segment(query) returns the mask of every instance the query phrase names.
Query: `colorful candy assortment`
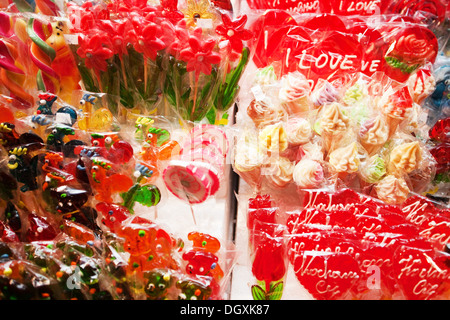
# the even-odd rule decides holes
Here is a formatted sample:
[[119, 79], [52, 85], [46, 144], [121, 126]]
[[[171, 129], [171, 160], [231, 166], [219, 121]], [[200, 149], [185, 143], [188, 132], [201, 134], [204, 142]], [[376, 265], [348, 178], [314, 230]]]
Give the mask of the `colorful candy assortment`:
[[234, 171], [250, 186], [250, 194], [241, 197], [248, 200], [246, 216], [251, 269], [254, 277], [251, 293], [254, 300], [276, 300], [282, 297], [288, 269], [292, 269], [302, 287], [315, 299], [448, 299], [449, 259], [447, 246], [450, 232], [448, 216], [448, 123], [446, 85], [448, 59], [445, 54], [446, 37], [446, 2], [433, 1], [433, 8], [420, 1], [413, 10], [406, 1], [368, 3], [345, 1], [317, 2], [293, 1], [286, 2], [248, 1], [241, 6], [241, 12], [256, 12], [249, 29], [255, 34], [249, 43], [255, 54], [244, 78], [245, 87], [239, 96], [233, 162]]
[[[251, 187], [246, 215], [250, 269], [255, 281], [250, 288], [253, 300], [279, 300], [285, 292], [288, 270], [293, 270], [299, 284], [315, 299], [449, 299], [449, 260], [450, 217], [448, 208], [449, 168], [448, 59], [446, 49], [447, 1], [434, 0], [432, 5], [402, 1], [355, 2], [351, 1], [242, 1], [233, 5], [228, 1], [189, 0], [133, 1], [14, 1], [5, 2], [0, 17], [0, 299], [153, 300], [179, 299], [194, 300], [225, 299], [237, 252], [232, 240], [197, 230], [183, 230], [183, 234], [173, 234], [169, 225], [158, 224], [158, 209], [175, 199], [190, 208], [194, 224], [196, 206], [209, 204], [214, 215], [214, 200], [224, 188], [230, 192], [228, 165]], [[182, 219], [170, 223], [179, 226]]]

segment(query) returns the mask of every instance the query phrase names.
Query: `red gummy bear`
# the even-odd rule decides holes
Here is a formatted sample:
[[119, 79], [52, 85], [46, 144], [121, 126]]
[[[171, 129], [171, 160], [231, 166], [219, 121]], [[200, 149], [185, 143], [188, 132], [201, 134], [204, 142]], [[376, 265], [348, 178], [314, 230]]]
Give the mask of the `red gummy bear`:
[[220, 248], [220, 241], [216, 238], [211, 236], [211, 235], [193, 231], [188, 234], [188, 239], [192, 241], [193, 241], [193, 247], [196, 249], [200, 249], [213, 253], [218, 252]]
[[57, 232], [45, 219], [33, 213], [29, 213], [28, 217], [29, 227], [26, 233], [26, 241], [30, 242], [33, 241], [40, 241], [53, 240], [57, 236]]
[[141, 217], [136, 217], [126, 224], [117, 229], [117, 234], [125, 239], [124, 249], [131, 254], [129, 261], [129, 265], [131, 272], [137, 269], [144, 271], [159, 268], [164, 268], [177, 269], [178, 265], [172, 256], [172, 252], [175, 242], [165, 230], [157, 228], [157, 225], [146, 219]]
[[192, 275], [209, 276], [213, 277], [217, 282], [222, 278], [224, 274], [218, 263], [218, 257], [213, 254], [209, 252], [202, 251], [196, 250], [191, 250], [184, 253], [182, 257], [184, 260], [188, 262], [186, 266], [186, 272]]
[[101, 202], [96, 204], [96, 209], [102, 214], [102, 218], [101, 222], [113, 232], [121, 225], [123, 221], [127, 219], [130, 215], [129, 211], [126, 207], [116, 204], [109, 203]]
[[155, 224], [148, 220], [144, 220], [141, 224], [141, 217], [137, 222], [135, 218], [129, 223], [122, 227], [117, 230], [117, 234], [125, 239], [124, 249], [132, 255], [137, 255], [146, 254], [150, 252], [152, 248], [152, 243], [156, 237], [157, 230]]

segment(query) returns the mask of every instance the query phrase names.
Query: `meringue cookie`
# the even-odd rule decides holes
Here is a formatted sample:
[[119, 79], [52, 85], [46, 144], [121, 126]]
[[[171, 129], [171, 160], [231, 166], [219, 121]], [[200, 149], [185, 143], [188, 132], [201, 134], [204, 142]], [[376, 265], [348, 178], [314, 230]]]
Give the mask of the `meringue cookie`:
[[277, 157], [276, 159], [272, 159], [268, 167], [264, 168], [263, 173], [268, 181], [272, 184], [277, 187], [284, 187], [292, 181], [293, 177], [294, 164], [288, 159], [284, 157]]
[[410, 191], [405, 180], [403, 178], [392, 175], [389, 175], [384, 178], [375, 186], [375, 190], [378, 198], [383, 201], [389, 204], [401, 204], [406, 200], [408, 195]]
[[323, 82], [323, 84], [321, 85], [312, 92], [310, 97], [313, 104], [318, 107], [338, 101], [340, 98], [340, 94], [338, 90], [332, 85], [328, 82]]
[[281, 123], [270, 125], [265, 127], [260, 131], [259, 136], [259, 144], [262, 150], [265, 150], [269, 152], [275, 153], [279, 153], [287, 149], [288, 146], [287, 135]]
[[273, 66], [268, 66], [266, 67], [258, 70], [255, 77], [254, 81], [255, 85], [260, 85], [264, 86], [267, 85], [271, 85], [277, 82], [277, 77], [274, 70]]
[[434, 91], [436, 87], [436, 81], [433, 75], [430, 70], [423, 69], [419, 69], [419, 70], [410, 76], [408, 80], [408, 83], [414, 102], [418, 104], [422, 103], [424, 99], [431, 95]]
[[262, 101], [252, 100], [249, 105], [247, 109], [247, 113], [254, 123], [257, 128], [263, 127], [263, 126], [282, 120], [286, 114], [282, 108], [274, 106], [275, 105]]
[[422, 152], [418, 141], [414, 141], [416, 142], [404, 143], [396, 147], [391, 151], [389, 160], [388, 169], [389, 174], [391, 174], [400, 176], [404, 174], [407, 174], [417, 168], [422, 158]]
[[356, 142], [352, 142], [354, 143], [347, 145], [349, 146], [339, 148], [330, 153], [329, 159], [329, 163], [332, 170], [337, 173], [352, 173], [357, 171], [359, 167], [360, 163], [358, 156], [358, 148]]
[[294, 73], [290, 73], [284, 76], [281, 80], [281, 87], [279, 92], [279, 96], [280, 100], [287, 111], [291, 114], [301, 113], [309, 111], [311, 103], [310, 104], [309, 96], [311, 89], [311, 85], [303, 75], [298, 72]]
[[374, 183], [380, 180], [386, 173], [386, 168], [384, 159], [376, 155], [369, 159], [367, 165], [361, 170], [361, 174], [364, 180], [368, 182], [369, 183]]
[[339, 103], [333, 103], [325, 107], [320, 117], [320, 124], [321, 132], [331, 134], [344, 131], [348, 129], [349, 123], [349, 118], [343, 114], [341, 106]]
[[298, 187], [304, 189], [313, 188], [317, 188], [323, 182], [324, 176], [323, 169], [320, 163], [311, 159], [305, 158], [298, 162], [295, 166], [293, 172], [293, 180]]
[[384, 144], [388, 140], [389, 136], [389, 128], [383, 118], [378, 116], [373, 119], [368, 120], [363, 123], [360, 129], [359, 134], [360, 141], [363, 146], [369, 154], [371, 154]]
[[243, 172], [253, 170], [262, 166], [265, 160], [264, 152], [259, 148], [258, 141], [255, 134], [249, 133], [245, 133], [237, 140], [235, 152], [234, 163], [236, 170]]
[[311, 126], [308, 121], [302, 118], [290, 118], [287, 122], [285, 127], [286, 129], [287, 139], [289, 143], [294, 146], [300, 145], [309, 142], [312, 136], [313, 132]]

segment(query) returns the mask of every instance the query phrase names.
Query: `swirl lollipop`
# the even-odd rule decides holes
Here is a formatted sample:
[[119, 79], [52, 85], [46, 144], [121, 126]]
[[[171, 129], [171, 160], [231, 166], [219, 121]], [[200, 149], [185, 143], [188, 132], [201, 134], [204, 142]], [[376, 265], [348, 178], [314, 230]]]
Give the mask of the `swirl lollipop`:
[[10, 92], [12, 97], [18, 100], [19, 103], [15, 103], [15, 106], [19, 108], [27, 108], [31, 107], [34, 103], [34, 98], [27, 92], [23, 88], [26, 76], [23, 70], [16, 65], [16, 59], [18, 55], [16, 47], [10, 43], [0, 40], [0, 55], [3, 59], [0, 59], [0, 81]]
[[27, 32], [32, 42], [30, 49], [30, 53], [31, 59], [39, 69], [36, 80], [37, 80], [38, 89], [43, 91], [57, 94], [59, 90], [59, 76], [51, 67], [52, 62], [56, 57], [56, 51], [45, 41], [52, 35], [52, 28], [50, 24], [44, 24], [40, 21], [30, 17], [27, 27]]

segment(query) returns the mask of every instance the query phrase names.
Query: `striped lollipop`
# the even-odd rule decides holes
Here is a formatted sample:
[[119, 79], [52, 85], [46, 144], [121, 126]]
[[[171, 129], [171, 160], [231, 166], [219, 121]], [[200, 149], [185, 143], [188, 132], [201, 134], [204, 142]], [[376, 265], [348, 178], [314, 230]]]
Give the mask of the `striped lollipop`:
[[0, 40], [0, 82], [9, 90], [12, 97], [15, 98], [15, 102], [14, 106], [18, 108], [25, 109], [31, 107], [34, 103], [34, 98], [27, 92], [23, 89], [26, 76], [23, 70], [15, 63], [18, 56], [16, 46], [3, 40]]
[[32, 42], [30, 49], [30, 53], [31, 59], [38, 68], [39, 70], [36, 78], [38, 90], [55, 94], [58, 94], [59, 88], [59, 76], [51, 67], [52, 62], [56, 57], [56, 52], [46, 41], [52, 34], [52, 28], [51, 24], [45, 24], [41, 21], [34, 18], [30, 18], [27, 27], [27, 32]]

